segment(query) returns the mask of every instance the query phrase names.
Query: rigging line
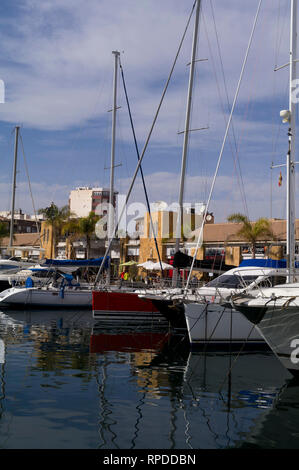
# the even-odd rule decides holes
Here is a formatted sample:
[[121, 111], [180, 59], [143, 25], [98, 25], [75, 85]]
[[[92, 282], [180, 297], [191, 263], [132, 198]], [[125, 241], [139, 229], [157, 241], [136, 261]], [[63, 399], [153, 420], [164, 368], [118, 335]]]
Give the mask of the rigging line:
[[[281, 15], [281, 0], [278, 0], [278, 11], [277, 18], [276, 31], [275, 36], [276, 40], [274, 52], [274, 62], [276, 68], [278, 61], [278, 48], [280, 23]], [[272, 139], [272, 154], [274, 154], [275, 138], [275, 127], [276, 120], [273, 114], [272, 123], [272, 134], [273, 132]], [[273, 85], [272, 100], [274, 103], [277, 87], [276, 74], [274, 72], [273, 79]]]
[[[238, 148], [236, 140], [235, 133], [233, 127], [233, 122], [232, 124], [233, 134], [236, 154], [236, 158], [234, 155], [233, 148], [229, 134], [228, 139], [232, 154], [233, 154], [233, 161], [236, 175], [237, 175], [238, 184], [240, 192], [241, 198], [243, 199], [244, 209], [246, 213], [248, 210], [247, 208], [245, 196], [240, 183], [240, 176], [241, 170], [238, 171], [238, 168], [236, 163], [238, 160]], [[224, 105], [221, 97], [221, 93], [218, 79], [217, 74], [215, 63], [213, 56], [212, 50], [208, 36], [207, 27], [203, 16], [209, 49], [212, 61], [214, 74], [215, 76], [218, 93], [221, 107], [225, 125], [227, 121], [226, 121]], [[229, 98], [226, 90], [228, 106], [228, 110], [230, 107]], [[225, 78], [224, 83], [225, 85]]]
[[243, 343], [239, 351], [231, 365], [227, 372], [227, 373], [221, 385], [219, 390], [219, 394], [221, 394], [222, 388], [225, 382], [227, 377], [231, 374], [233, 368], [240, 356], [245, 347], [245, 346], [251, 335], [255, 327], [255, 325], [253, 325], [247, 337]]
[[212, 183], [208, 200], [206, 206], [200, 231], [198, 238], [196, 247], [185, 288], [185, 293], [187, 293], [188, 287], [189, 285], [194, 264], [196, 258], [203, 233], [203, 229], [213, 192], [224, 149], [228, 133], [232, 119], [240, 89], [246, 65], [256, 26], [262, 2], [262, 0], [259, 0], [259, 2], [253, 25], [246, 52], [241, 71], [238, 83], [237, 88], [233, 102], [231, 111], [227, 125], [221, 149]]
[[126, 199], [124, 204], [118, 221], [114, 229], [114, 232], [109, 243], [104, 256], [100, 267], [97, 274], [94, 285], [96, 285], [103, 268], [105, 262], [110, 251], [113, 239], [114, 239], [118, 229], [119, 222], [122, 218], [130, 196], [138, 173], [153, 131], [165, 96], [177, 62], [190, 22], [197, 2], [195, 1], [193, 5], [192, 10], [190, 14], [183, 34], [174, 60], [168, 77], [155, 115], [147, 138], [139, 160], [133, 176], [131, 184], [127, 194]]
[[277, 16], [276, 31], [275, 38], [276, 36], [275, 45], [275, 53], [274, 51], [275, 66], [277, 66], [278, 60], [278, 51], [279, 37], [279, 33], [281, 14], [281, 0], [278, 0], [278, 7]]
[[[235, 148], [236, 156], [234, 156], [233, 146], [230, 137], [228, 136], [229, 143], [233, 157], [233, 159], [234, 167], [237, 178], [239, 188], [241, 197], [243, 201], [244, 209], [246, 213], [248, 212], [245, 195], [244, 196], [244, 191], [242, 191], [242, 187], [244, 188], [244, 184], [243, 186], [241, 185], [240, 180], [241, 171], [240, 169], [240, 165], [238, 165], [238, 167], [236, 162], [239, 162], [238, 157], [238, 149], [235, 134], [233, 129], [233, 133]], [[206, 33], [210, 51], [217, 86], [220, 103], [222, 110], [224, 121], [225, 125], [226, 124], [226, 120], [224, 107], [223, 102], [221, 97], [221, 93], [218, 79], [214, 60], [210, 44], [208, 37], [207, 29], [206, 28]], [[228, 106], [229, 108], [229, 102], [228, 97], [227, 95]], [[232, 126], [233, 128], [233, 124], [232, 122]], [[238, 170], [239, 167], [239, 172]]]
[[[224, 307], [210, 335], [206, 338], [204, 347], [202, 352], [204, 356], [208, 351], [207, 350], [209, 345], [218, 326], [223, 317], [226, 310], [226, 307]], [[195, 326], [197, 322], [201, 319], [204, 313], [206, 318], [205, 320], [205, 324], [207, 324], [207, 318], [209, 314], [208, 308], [209, 304], [207, 302], [204, 310], [193, 326]], [[192, 369], [190, 375], [190, 379], [187, 380], [189, 380], [193, 377], [194, 373], [194, 369]]]
[[[6, 149], [4, 153], [10, 153], [10, 150], [13, 144], [13, 142], [15, 131], [15, 127], [11, 132], [8, 141], [6, 141]], [[10, 210], [9, 203], [10, 192], [8, 190], [7, 193], [7, 198], [5, 202], [5, 209], [6, 207], [9, 211]], [[13, 171], [13, 166], [11, 166], [9, 170], [9, 181], [12, 181]]]
[[[234, 126], [232, 121], [232, 131], [235, 148], [236, 156], [234, 160], [235, 165], [238, 164], [236, 168], [237, 175], [239, 179], [238, 180], [241, 197], [243, 198], [244, 208], [247, 215], [249, 214], [244, 187], [243, 179], [240, 164], [239, 156], [239, 152]], [[214, 8], [212, 0], [210, 0], [210, 4], [211, 8], [214, 27], [216, 39], [219, 58], [221, 67], [221, 71], [226, 97], [227, 102], [228, 110], [230, 109], [230, 103], [228, 94], [227, 83], [224, 70], [224, 66], [222, 56], [220, 44], [218, 31], [216, 23], [216, 20]], [[231, 141], [230, 143], [231, 147], [232, 147]], [[237, 172], [239, 168], [239, 173]], [[241, 184], [239, 183], [241, 179]], [[221, 101], [222, 107], [223, 105]], [[243, 187], [243, 192], [242, 190]]]
[[[281, 119], [277, 127], [277, 132], [276, 137], [273, 137], [273, 141], [272, 156], [273, 159], [276, 155], [277, 151], [277, 145], [281, 129], [282, 129], [283, 125]], [[289, 95], [288, 94], [288, 89], [289, 85], [287, 82], [285, 92], [285, 96]]]
[[25, 168], [28, 181], [29, 189], [31, 197], [34, 213], [37, 230], [37, 231], [40, 241], [41, 244], [42, 242], [39, 227], [38, 225], [37, 214], [34, 201], [31, 184], [29, 174], [26, 157], [25, 154], [23, 140], [21, 133], [20, 133], [19, 137], [20, 139], [21, 145], [24, 161]]
[[[273, 131], [272, 152], [272, 158], [270, 170], [270, 218], [272, 218], [273, 214], [273, 169], [272, 167], [274, 163], [274, 160], [276, 160], [278, 151], [278, 141], [282, 127], [283, 125], [281, 120], [280, 120], [277, 126], [277, 131], [275, 136], [274, 133], [274, 122], [273, 125]], [[285, 93], [286, 96], [288, 93], [288, 88], [289, 84], [287, 82]]]
[[[282, 24], [281, 28], [280, 37], [278, 38], [277, 53], [277, 58], [278, 58], [280, 51], [283, 36], [286, 25], [286, 21], [288, 9], [287, 5], [288, 1], [286, 0], [285, 4], [285, 8], [283, 8], [285, 16], [284, 21], [282, 19]], [[279, 35], [279, 30], [278, 33]], [[276, 63], [275, 65], [277, 65]], [[280, 12], [279, 13], [280, 15]]]
[[[101, 102], [102, 96], [104, 93], [107, 80], [107, 76], [105, 72], [103, 76], [100, 83], [95, 88], [94, 93], [95, 97], [91, 104], [86, 107], [87, 111], [88, 118], [86, 119], [93, 121], [98, 118], [96, 113], [98, 104]], [[82, 138], [84, 138], [84, 133], [86, 133], [86, 126], [83, 119], [80, 123], [78, 123], [76, 134], [69, 137], [70, 141], [69, 150], [69, 154], [73, 154], [75, 150], [75, 147]], [[68, 157], [66, 157], [63, 164], [60, 169], [60, 174], [65, 174], [69, 165]], [[54, 201], [57, 191], [57, 184], [52, 191], [51, 201]]]
[[[154, 228], [150, 206], [147, 190], [145, 182], [143, 170], [142, 166], [140, 166], [140, 172], [146, 200], [146, 202], [150, 218], [150, 221], [154, 238], [155, 245], [158, 257], [161, 270], [161, 274], [163, 278], [164, 277], [161, 258], [157, 242], [157, 240]], [[137, 142], [131, 111], [127, 92], [123, 69], [121, 62], [119, 61], [120, 67], [123, 84], [128, 110], [131, 126], [133, 134], [134, 142], [137, 154], [138, 162], [140, 159], [140, 155]]]

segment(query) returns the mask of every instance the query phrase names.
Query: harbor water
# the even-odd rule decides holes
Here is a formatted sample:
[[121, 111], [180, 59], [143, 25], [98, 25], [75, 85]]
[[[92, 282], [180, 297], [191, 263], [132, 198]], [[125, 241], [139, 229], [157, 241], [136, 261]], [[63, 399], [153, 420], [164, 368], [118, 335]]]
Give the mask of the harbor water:
[[152, 323], [144, 324], [109, 325], [94, 321], [89, 311], [7, 311], [0, 312], [0, 449], [108, 449], [112, 450], [163, 449], [167, 450], [299, 448], [299, 386], [270, 351], [256, 352], [236, 351], [231, 353], [205, 351], [199, 352], [191, 351], [183, 332], [172, 335], [167, 326]]

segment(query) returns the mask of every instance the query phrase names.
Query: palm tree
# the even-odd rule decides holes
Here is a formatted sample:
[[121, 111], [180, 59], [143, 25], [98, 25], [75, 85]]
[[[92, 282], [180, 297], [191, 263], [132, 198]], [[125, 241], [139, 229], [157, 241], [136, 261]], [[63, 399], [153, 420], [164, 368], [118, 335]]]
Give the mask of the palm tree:
[[67, 205], [59, 208], [52, 202], [50, 206], [39, 210], [39, 214], [43, 214], [45, 218], [46, 223], [51, 227], [51, 257], [56, 257], [56, 244], [57, 238], [61, 235], [64, 226], [67, 222], [71, 216], [70, 208]]
[[271, 227], [270, 221], [266, 218], [259, 218], [255, 223], [251, 223], [248, 217], [240, 213], [236, 213], [228, 216], [227, 221], [237, 223], [242, 225], [240, 229], [236, 235], [240, 236], [246, 240], [250, 245], [252, 252], [252, 258], [256, 258], [256, 244], [258, 240], [262, 237], [267, 237], [274, 238], [274, 234]]
[[90, 247], [92, 235], [95, 233], [95, 226], [100, 218], [95, 212], [91, 211], [87, 217], [82, 217], [77, 219], [73, 218], [69, 218], [68, 222], [63, 225], [62, 233], [66, 234], [72, 246], [73, 241], [77, 240], [83, 236], [85, 237], [86, 243], [86, 256], [88, 260], [90, 253]]
[[70, 258], [74, 258], [75, 255], [74, 250], [73, 243], [80, 238], [81, 233], [80, 232], [79, 223], [79, 219], [77, 218], [70, 217], [67, 222], [63, 225], [62, 231], [62, 235], [66, 236], [67, 239], [70, 246], [69, 254]]
[[86, 255], [87, 259], [89, 258], [90, 254], [90, 247], [92, 235], [95, 233], [95, 227], [100, 218], [99, 216], [94, 213], [96, 212], [91, 211], [87, 217], [83, 217], [78, 220], [79, 232], [81, 235], [85, 236], [86, 242]]

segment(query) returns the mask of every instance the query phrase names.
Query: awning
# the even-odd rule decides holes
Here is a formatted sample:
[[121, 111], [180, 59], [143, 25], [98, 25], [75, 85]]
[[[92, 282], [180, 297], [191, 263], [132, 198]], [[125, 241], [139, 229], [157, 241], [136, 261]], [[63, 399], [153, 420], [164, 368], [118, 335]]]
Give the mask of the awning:
[[147, 270], [152, 270], [155, 264], [156, 263], [154, 263], [151, 261], [147, 261], [145, 262], [137, 265], [140, 267], [142, 267]]
[[129, 262], [122, 263], [118, 266], [126, 266], [137, 265], [137, 262], [135, 261], [127, 261]]
[[162, 263], [162, 269], [164, 270], [168, 270], [173, 269], [173, 266], [167, 263], [163, 262], [159, 263], [161, 262], [156, 262], [155, 264], [154, 262], [154, 265], [152, 269], [155, 270], [161, 270], [161, 266]]

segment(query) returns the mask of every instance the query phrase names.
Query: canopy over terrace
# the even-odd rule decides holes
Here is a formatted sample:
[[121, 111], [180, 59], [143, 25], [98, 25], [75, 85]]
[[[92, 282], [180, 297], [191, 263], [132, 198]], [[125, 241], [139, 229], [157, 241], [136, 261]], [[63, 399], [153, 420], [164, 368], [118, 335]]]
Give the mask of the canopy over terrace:
[[151, 261], [146, 261], [146, 262], [139, 264], [138, 263], [138, 267], [142, 267], [147, 270], [161, 270], [161, 264], [162, 266], [162, 270], [168, 270], [173, 269], [173, 266], [164, 262], [158, 262], [154, 263]]
[[121, 263], [120, 266], [128, 266], [137, 265], [137, 262], [135, 261], [129, 261], [127, 262]]

